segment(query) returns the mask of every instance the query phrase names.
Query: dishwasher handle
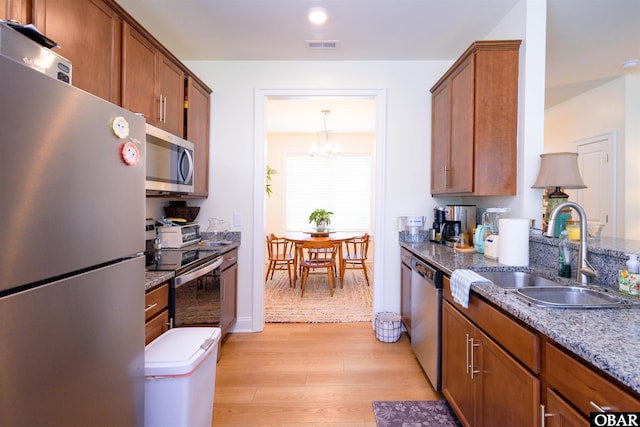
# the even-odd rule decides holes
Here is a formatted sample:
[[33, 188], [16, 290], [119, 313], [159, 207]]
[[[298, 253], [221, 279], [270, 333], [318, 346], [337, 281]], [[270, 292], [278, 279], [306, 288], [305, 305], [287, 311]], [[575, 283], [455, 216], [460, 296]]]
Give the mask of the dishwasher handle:
[[433, 282], [435, 281], [436, 273], [436, 269], [422, 262], [416, 258], [412, 258], [411, 265], [412, 263], [412, 269], [422, 276]]

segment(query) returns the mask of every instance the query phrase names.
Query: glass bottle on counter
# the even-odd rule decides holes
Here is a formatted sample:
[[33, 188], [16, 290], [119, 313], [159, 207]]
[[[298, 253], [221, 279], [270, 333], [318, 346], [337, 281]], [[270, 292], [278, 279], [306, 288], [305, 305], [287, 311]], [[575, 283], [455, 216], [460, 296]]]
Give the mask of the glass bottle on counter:
[[569, 246], [568, 232], [565, 230], [560, 233], [560, 238], [558, 260], [560, 267], [558, 273], [559, 276], [565, 278], [571, 278], [571, 256]]

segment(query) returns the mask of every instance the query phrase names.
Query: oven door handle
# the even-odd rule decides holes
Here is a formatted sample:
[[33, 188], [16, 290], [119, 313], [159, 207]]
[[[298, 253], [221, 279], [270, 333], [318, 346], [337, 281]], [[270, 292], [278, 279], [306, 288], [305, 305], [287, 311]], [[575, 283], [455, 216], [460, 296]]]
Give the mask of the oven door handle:
[[186, 283], [203, 276], [221, 266], [223, 261], [223, 257], [221, 256], [199, 267], [195, 270], [174, 278], [174, 287], [177, 288]]

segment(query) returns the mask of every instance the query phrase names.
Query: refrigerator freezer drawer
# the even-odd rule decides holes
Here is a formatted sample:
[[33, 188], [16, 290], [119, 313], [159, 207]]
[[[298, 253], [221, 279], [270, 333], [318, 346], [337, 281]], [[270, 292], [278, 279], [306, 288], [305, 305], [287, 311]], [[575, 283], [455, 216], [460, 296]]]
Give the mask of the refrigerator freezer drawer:
[[142, 424], [144, 392], [144, 259], [139, 257], [127, 261], [6, 297], [0, 299], [0, 340], [2, 347], [0, 355], [0, 426], [133, 426]]

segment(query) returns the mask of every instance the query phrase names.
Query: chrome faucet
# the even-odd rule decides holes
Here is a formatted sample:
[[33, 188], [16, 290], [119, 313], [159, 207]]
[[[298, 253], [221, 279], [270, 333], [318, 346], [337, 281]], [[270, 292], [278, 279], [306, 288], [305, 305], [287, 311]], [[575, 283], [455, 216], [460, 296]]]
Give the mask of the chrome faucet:
[[587, 242], [587, 217], [583, 208], [575, 202], [563, 202], [557, 206], [551, 214], [548, 222], [546, 235], [549, 237], [554, 237], [555, 222], [558, 212], [567, 207], [575, 209], [579, 216], [580, 220], [580, 241], [578, 257], [578, 264], [577, 268], [578, 272], [577, 277], [582, 285], [587, 285], [589, 282], [589, 277], [595, 278], [598, 277], [598, 273], [589, 262], [587, 258], [588, 251]]

